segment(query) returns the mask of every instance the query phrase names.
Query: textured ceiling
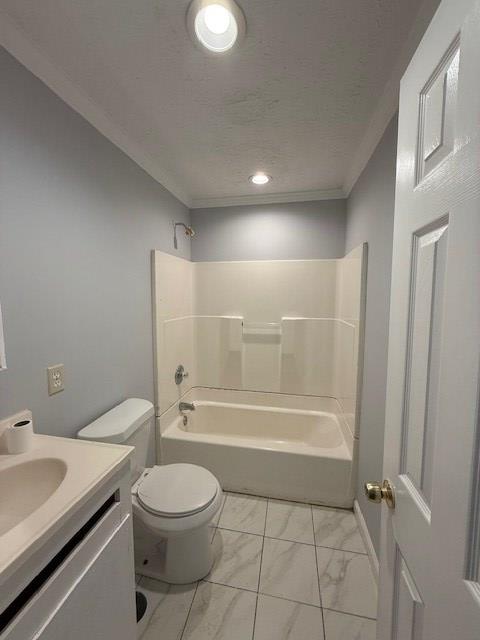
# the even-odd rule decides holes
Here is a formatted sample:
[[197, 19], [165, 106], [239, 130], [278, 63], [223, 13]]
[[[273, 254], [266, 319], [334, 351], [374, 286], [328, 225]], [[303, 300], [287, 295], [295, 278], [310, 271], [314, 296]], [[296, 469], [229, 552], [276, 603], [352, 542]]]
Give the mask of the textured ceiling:
[[246, 180], [258, 168], [271, 174], [275, 180], [260, 193], [283, 193], [337, 189], [342, 188], [356, 152], [410, 32], [421, 3], [417, 0], [240, 0], [247, 20], [247, 35], [240, 47], [225, 55], [211, 56], [192, 44], [184, 24], [189, 0], [1, 0], [0, 7], [17, 31], [99, 111], [124, 140], [123, 149], [136, 148], [132, 156], [143, 156], [150, 172], [191, 203], [213, 198], [249, 195], [260, 192]]

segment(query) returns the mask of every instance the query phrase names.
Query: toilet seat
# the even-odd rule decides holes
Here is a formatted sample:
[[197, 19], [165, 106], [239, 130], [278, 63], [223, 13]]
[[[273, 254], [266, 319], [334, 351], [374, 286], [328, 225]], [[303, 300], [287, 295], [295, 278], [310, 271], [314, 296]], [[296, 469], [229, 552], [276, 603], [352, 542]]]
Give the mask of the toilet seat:
[[[196, 512], [185, 515], [163, 515], [157, 514], [146, 508], [139, 498], [138, 493], [138, 489], [156, 467], [154, 467], [144, 470], [142, 475], [135, 483], [132, 487], [132, 510], [137, 520], [150, 531], [163, 538], [175, 537], [191, 534], [209, 524], [217, 513], [221, 506], [223, 499], [223, 493], [220, 485], [217, 479], [213, 476], [216, 486], [215, 495], [210, 503], [202, 509]], [[170, 466], [185, 466], [183, 465], [167, 465]], [[162, 469], [168, 466], [156, 468]], [[173, 496], [174, 492], [168, 492]], [[165, 485], [163, 489], [165, 492]]]
[[180, 518], [197, 514], [207, 509], [214, 501], [219, 490], [218, 480], [208, 470], [198, 466], [190, 464], [180, 463], [162, 466], [155, 466], [144, 473], [136, 487], [136, 495], [139, 502], [144, 509], [155, 516], [165, 518]]

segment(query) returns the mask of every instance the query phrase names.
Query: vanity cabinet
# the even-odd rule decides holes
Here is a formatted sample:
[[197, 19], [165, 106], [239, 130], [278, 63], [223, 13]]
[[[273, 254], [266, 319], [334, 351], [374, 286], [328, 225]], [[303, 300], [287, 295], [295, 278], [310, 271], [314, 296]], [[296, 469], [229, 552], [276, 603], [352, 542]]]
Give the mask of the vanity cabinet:
[[15, 587], [22, 581], [22, 590], [11, 603], [14, 609], [6, 612], [10, 619], [6, 626], [3, 612], [4, 629], [0, 634], [0, 640], [136, 640], [135, 589], [129, 463], [101, 488], [49, 541], [48, 546], [29, 567], [11, 578], [10, 583]]
[[135, 614], [133, 607], [135, 589], [131, 579], [131, 572], [125, 560], [125, 553], [128, 549], [130, 538], [130, 523], [125, 521], [95, 558], [67, 595], [63, 602], [43, 628], [39, 637], [42, 640], [81, 640], [92, 639], [132, 640], [135, 636]]

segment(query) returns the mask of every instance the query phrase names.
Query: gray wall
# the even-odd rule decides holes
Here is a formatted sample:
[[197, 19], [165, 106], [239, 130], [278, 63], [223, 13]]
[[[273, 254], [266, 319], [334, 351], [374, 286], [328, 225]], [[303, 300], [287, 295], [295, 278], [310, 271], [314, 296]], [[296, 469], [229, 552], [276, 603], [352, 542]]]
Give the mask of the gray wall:
[[368, 269], [364, 368], [361, 413], [359, 462], [357, 496], [374, 544], [378, 553], [380, 529], [380, 509], [366, 501], [363, 494], [363, 481], [382, 478], [390, 287], [395, 183], [397, 117], [388, 126], [380, 142], [347, 200], [205, 209], [191, 211], [191, 217], [196, 234], [192, 244], [192, 260], [298, 259], [339, 257], [364, 242], [368, 242]]
[[[0, 102], [0, 300], [3, 310], [8, 370], [0, 372], [0, 416], [4, 417], [23, 408], [32, 408], [37, 431], [59, 435], [73, 435], [77, 429], [126, 397], [137, 396], [153, 400], [153, 374], [150, 269], [150, 249], [157, 248], [173, 252], [171, 220], [189, 221], [188, 210], [2, 49], [0, 49], [1, 98]], [[65, 364], [66, 391], [51, 397], [47, 395], [46, 366], [61, 362]], [[182, 235], [178, 254], [189, 257], [189, 241]]]
[[396, 116], [390, 123], [370, 160], [347, 200], [235, 207], [195, 210], [190, 213], [196, 233], [192, 246], [192, 260], [298, 259], [339, 257], [364, 242], [368, 242], [368, 269], [364, 368], [361, 413], [359, 462], [357, 496], [374, 544], [378, 553], [380, 529], [380, 509], [364, 500], [363, 481], [382, 478], [389, 309], [395, 182], [397, 121]]
[[257, 205], [193, 210], [190, 215], [196, 234], [192, 242], [192, 260], [201, 261], [334, 258], [344, 256], [346, 204], [344, 200], [330, 200], [310, 202], [266, 205]]
[[390, 123], [370, 160], [351, 193], [347, 205], [346, 252], [364, 242], [368, 242], [368, 270], [363, 384], [361, 410], [359, 463], [357, 497], [378, 554], [380, 531], [380, 509], [366, 500], [363, 493], [363, 483], [368, 480], [382, 480], [388, 336], [395, 185], [397, 122], [396, 116]]
[[[171, 220], [190, 221], [187, 209], [0, 48], [0, 77], [5, 88], [0, 99], [0, 297], [4, 317], [8, 370], [0, 372], [0, 418], [25, 407], [32, 408], [38, 432], [72, 436], [78, 428], [126, 397], [137, 396], [153, 399], [153, 372], [149, 249], [156, 248], [173, 253]], [[364, 241], [369, 244], [364, 378], [362, 404], [358, 499], [378, 550], [380, 509], [365, 502], [361, 488], [364, 480], [381, 478], [382, 470], [389, 297], [395, 180], [396, 124], [393, 120], [346, 203], [342, 200], [197, 210], [190, 213], [197, 234], [192, 244], [192, 260], [298, 259], [338, 257]], [[45, 367], [60, 362], [66, 366], [66, 391], [48, 398]], [[180, 233], [178, 255], [189, 258], [189, 241]]]

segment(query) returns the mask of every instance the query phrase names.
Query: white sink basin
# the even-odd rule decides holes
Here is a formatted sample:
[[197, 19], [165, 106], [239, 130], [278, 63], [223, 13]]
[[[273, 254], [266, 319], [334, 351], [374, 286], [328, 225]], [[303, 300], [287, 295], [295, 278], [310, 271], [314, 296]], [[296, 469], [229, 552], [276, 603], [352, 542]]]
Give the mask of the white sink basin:
[[48, 500], [61, 484], [65, 477], [68, 468], [65, 462], [57, 458], [41, 458], [23, 462], [0, 470], [0, 536], [20, 523]]
[[31, 419], [31, 414], [26, 411], [0, 422], [0, 612], [6, 600], [4, 584], [33, 554], [46, 545], [53, 534], [92, 496], [97, 492], [99, 486], [113, 476], [120, 467], [127, 464], [133, 450], [131, 447], [34, 434], [32, 446], [28, 452], [14, 455], [2, 452], [2, 426], [26, 418]]

